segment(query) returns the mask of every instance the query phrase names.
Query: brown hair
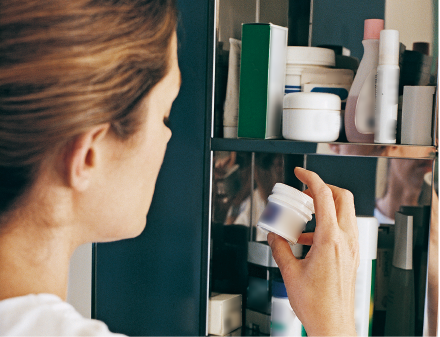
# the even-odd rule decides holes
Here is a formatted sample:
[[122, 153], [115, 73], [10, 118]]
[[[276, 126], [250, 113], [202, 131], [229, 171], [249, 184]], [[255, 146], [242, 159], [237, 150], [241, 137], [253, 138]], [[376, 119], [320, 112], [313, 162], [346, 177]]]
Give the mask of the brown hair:
[[109, 122], [116, 136], [126, 139], [136, 132], [139, 121], [136, 106], [167, 73], [171, 37], [176, 27], [176, 12], [174, 0], [1, 0], [0, 5], [0, 214], [8, 210], [32, 183], [43, 160], [50, 154], [59, 150], [67, 143], [92, 126]]

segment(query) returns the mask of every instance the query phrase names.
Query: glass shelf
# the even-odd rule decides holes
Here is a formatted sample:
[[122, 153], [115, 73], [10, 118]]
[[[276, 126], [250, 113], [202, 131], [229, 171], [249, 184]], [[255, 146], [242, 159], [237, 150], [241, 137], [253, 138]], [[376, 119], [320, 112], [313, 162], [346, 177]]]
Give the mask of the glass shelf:
[[342, 142], [322, 143], [287, 140], [233, 139], [221, 138], [211, 138], [211, 151], [218, 151], [256, 152], [292, 154], [336, 155], [371, 157], [406, 158], [417, 159], [436, 159], [437, 147], [433, 146], [420, 146], [389, 144], [391, 145], [379, 144], [343, 143]]

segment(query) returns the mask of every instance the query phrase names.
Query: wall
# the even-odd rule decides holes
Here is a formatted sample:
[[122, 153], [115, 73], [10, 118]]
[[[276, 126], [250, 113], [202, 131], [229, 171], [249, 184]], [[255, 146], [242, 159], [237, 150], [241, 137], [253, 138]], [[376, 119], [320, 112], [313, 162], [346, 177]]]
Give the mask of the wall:
[[92, 244], [84, 244], [76, 249], [70, 261], [68, 287], [67, 302], [73, 305], [80, 314], [87, 318], [91, 318], [92, 283]]
[[431, 55], [432, 53], [433, 29], [433, 7], [432, 0], [386, 0], [385, 11], [385, 29], [397, 29], [400, 34], [400, 40], [408, 49], [412, 50], [412, 46], [413, 42], [429, 42], [431, 45]]
[[[324, 44], [330, 44], [341, 45], [351, 50], [351, 55], [361, 59], [363, 54], [363, 48], [362, 44], [364, 25], [364, 20], [373, 18], [384, 19], [385, 15], [385, 0], [372, 0], [364, 1], [342, 0], [313, 0], [313, 13], [312, 46], [316, 46]], [[420, 0], [409, 0], [415, 2]]]

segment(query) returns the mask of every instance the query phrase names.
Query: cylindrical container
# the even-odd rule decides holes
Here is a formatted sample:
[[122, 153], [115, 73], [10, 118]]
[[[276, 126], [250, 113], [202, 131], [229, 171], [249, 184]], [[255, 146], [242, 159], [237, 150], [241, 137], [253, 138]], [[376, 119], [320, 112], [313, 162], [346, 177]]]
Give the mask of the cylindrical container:
[[339, 96], [334, 94], [310, 92], [308, 93], [303, 92], [287, 94], [284, 98], [283, 119], [282, 131], [283, 137], [287, 139], [315, 142], [329, 142], [334, 141], [339, 137], [341, 124], [341, 100]]
[[403, 93], [403, 100], [401, 124], [401, 133], [400, 144], [417, 145], [433, 145], [432, 128], [432, 120], [433, 114], [432, 112], [433, 102], [436, 86], [405, 86]]
[[302, 324], [291, 307], [289, 301], [284, 283], [280, 280], [278, 281], [274, 280], [272, 283], [272, 299], [271, 322], [270, 336], [302, 336]]
[[413, 256], [413, 216], [395, 212], [395, 237], [393, 259], [391, 270], [387, 300], [385, 327], [385, 336], [415, 336], [415, 302], [414, 273], [412, 260]]
[[355, 291], [355, 319], [356, 329], [358, 336], [372, 336], [372, 319], [374, 303], [374, 288], [376, 272], [377, 249], [378, 239], [378, 233], [379, 223], [375, 217], [357, 217], [357, 221], [359, 236], [359, 247], [360, 263], [357, 272]]
[[224, 129], [223, 130], [224, 138], [237, 138], [238, 112], [239, 90], [240, 64], [241, 45], [241, 41], [231, 38], [229, 39], [230, 45], [229, 57], [228, 76], [225, 101], [224, 107], [223, 124]]
[[281, 236], [292, 244], [296, 244], [299, 237], [303, 231], [307, 222], [311, 220], [314, 209], [313, 199], [304, 193], [290, 186], [277, 182], [273, 188], [272, 193], [268, 198], [268, 203], [256, 225], [263, 229], [277, 234]]
[[364, 53], [349, 93], [345, 110], [345, 131], [348, 142], [365, 143], [373, 143], [374, 139], [374, 110], [375, 94], [374, 89], [378, 63], [379, 43], [380, 32], [384, 26], [384, 20], [378, 19], [370, 19], [364, 21], [364, 37], [362, 42], [364, 49]]
[[386, 143], [391, 144], [396, 142], [397, 121], [398, 113], [399, 79], [400, 68], [399, 67], [399, 32], [396, 30], [387, 30], [380, 31], [379, 64], [377, 69], [376, 88], [375, 121], [374, 143]]
[[301, 91], [301, 74], [304, 69], [318, 69], [328, 67], [335, 67], [335, 54], [333, 50], [325, 48], [311, 47], [299, 47], [295, 46], [293, 47], [289, 46], [287, 48], [286, 71], [285, 94]]

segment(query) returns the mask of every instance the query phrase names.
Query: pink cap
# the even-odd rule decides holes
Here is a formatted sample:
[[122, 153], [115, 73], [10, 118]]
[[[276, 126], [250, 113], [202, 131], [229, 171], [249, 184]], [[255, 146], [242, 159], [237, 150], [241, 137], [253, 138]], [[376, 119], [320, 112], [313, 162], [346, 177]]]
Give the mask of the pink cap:
[[380, 19], [366, 19], [364, 23], [364, 40], [371, 39], [375, 39], [379, 40], [380, 38], [380, 31], [384, 29], [384, 20]]

